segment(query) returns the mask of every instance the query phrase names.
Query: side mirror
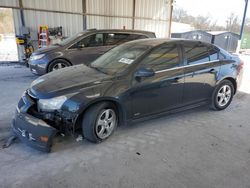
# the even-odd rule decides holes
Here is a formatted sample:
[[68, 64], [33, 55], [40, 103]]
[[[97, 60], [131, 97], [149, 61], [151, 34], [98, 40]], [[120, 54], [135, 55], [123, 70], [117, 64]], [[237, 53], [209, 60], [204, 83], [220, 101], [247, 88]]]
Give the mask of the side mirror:
[[153, 69], [147, 68], [142, 68], [138, 69], [135, 73], [135, 78], [147, 77], [151, 77], [155, 75], [155, 73]]

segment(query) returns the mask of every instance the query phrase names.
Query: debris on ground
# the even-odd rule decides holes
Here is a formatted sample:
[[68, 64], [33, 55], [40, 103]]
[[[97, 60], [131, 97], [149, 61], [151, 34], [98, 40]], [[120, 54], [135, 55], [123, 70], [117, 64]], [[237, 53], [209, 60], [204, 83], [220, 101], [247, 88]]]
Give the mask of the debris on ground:
[[84, 140], [83, 139], [82, 135], [78, 135], [78, 137], [76, 139], [77, 142]]
[[2, 148], [7, 148], [15, 141], [17, 137], [15, 135], [11, 135], [5, 142], [2, 146]]
[[165, 163], [167, 163], [167, 159], [163, 158], [162, 161]]

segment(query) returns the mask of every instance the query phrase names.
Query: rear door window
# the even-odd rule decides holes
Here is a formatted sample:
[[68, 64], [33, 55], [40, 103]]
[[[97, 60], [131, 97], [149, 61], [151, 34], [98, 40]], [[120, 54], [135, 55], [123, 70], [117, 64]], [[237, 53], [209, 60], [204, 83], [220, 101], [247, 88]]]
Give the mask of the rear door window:
[[105, 45], [117, 45], [121, 44], [125, 41], [126, 41], [129, 35], [130, 34], [116, 33], [108, 33], [107, 35], [106, 33], [105, 41]]
[[82, 48], [91, 47], [103, 46], [104, 42], [103, 44], [103, 34], [101, 33], [97, 33], [99, 34], [94, 34], [83, 38], [70, 47], [70, 49]]
[[98, 33], [96, 34], [95, 35], [95, 36], [91, 38], [91, 39], [88, 46], [89, 47], [103, 46], [104, 44], [104, 38], [102, 33]]
[[214, 61], [219, 60], [219, 50], [213, 47], [209, 47], [209, 55], [210, 61]]
[[188, 66], [189, 65], [199, 64], [201, 63], [210, 61], [209, 60], [209, 55], [207, 47], [203, 45], [199, 45], [195, 44], [197, 45], [187, 46], [184, 45], [185, 54]]

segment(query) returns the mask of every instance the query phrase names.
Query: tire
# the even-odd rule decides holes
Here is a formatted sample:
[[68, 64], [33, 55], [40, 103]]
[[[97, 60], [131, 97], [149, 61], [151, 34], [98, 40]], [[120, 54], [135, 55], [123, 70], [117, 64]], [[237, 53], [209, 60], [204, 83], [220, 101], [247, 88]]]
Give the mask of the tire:
[[[118, 122], [118, 114], [115, 105], [109, 102], [102, 102], [91, 107], [86, 111], [83, 117], [82, 123], [82, 127], [83, 135], [88, 141], [96, 143], [99, 143], [105, 140], [112, 135], [117, 126]], [[106, 115], [109, 113], [108, 117]]]
[[52, 72], [52, 71], [56, 70], [70, 66], [72, 65], [67, 61], [63, 59], [57, 59], [59, 60], [55, 60], [50, 63], [48, 67], [48, 72]]
[[234, 87], [231, 81], [227, 80], [223, 80], [219, 85], [217, 85], [213, 93], [212, 97], [211, 108], [215, 110], [223, 110], [227, 108], [230, 104], [233, 98], [234, 92]]

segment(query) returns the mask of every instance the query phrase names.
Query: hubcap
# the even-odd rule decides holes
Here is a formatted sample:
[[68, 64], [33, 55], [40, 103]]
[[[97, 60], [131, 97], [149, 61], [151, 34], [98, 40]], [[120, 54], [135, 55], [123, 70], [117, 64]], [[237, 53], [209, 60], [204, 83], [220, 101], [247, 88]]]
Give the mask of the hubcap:
[[53, 71], [56, 70], [63, 68], [67, 67], [66, 66], [66, 64], [62, 63], [58, 63], [54, 65], [52, 69]]
[[223, 107], [223, 106], [227, 105], [231, 98], [231, 87], [229, 85], [225, 85], [221, 87], [218, 92], [217, 97], [217, 101], [219, 106]]
[[105, 109], [99, 116], [96, 123], [96, 133], [99, 138], [104, 139], [108, 137], [112, 133], [115, 126], [117, 122], [116, 114], [114, 110], [112, 109]]

